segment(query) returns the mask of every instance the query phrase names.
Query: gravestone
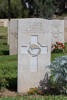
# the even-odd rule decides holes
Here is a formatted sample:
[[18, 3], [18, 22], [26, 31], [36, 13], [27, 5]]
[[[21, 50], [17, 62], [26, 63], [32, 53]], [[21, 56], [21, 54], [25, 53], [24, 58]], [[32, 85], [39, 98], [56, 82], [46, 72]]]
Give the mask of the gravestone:
[[67, 42], [67, 16], [64, 20], [64, 41]]
[[[55, 44], [56, 42], [61, 42], [64, 43], [64, 40], [65, 40], [65, 42], [67, 41], [66, 35], [67, 36], [67, 34], [66, 34], [66, 20], [64, 25], [64, 20], [50, 20], [51, 23], [50, 23], [50, 27], [51, 27], [51, 34], [53, 35], [51, 36], [52, 38], [51, 38], [51, 42], [53, 46], [53, 44]], [[10, 55], [14, 55], [18, 53], [18, 44], [17, 44], [17, 41], [18, 41], [18, 21], [19, 19], [11, 19], [11, 21], [8, 23], [8, 43], [10, 48]], [[64, 29], [65, 29], [65, 32], [64, 32]], [[47, 20], [49, 22], [49, 20]], [[65, 28], [64, 28], [65, 27]]]
[[45, 66], [50, 65], [51, 51], [51, 31], [49, 23], [51, 22], [43, 19], [35, 18], [29, 18], [31, 19], [26, 19], [18, 20], [18, 92], [22, 93], [27, 92], [30, 88], [34, 88], [39, 86], [40, 79], [41, 80], [43, 79], [46, 72], [48, 72], [48, 68]]
[[51, 31], [52, 35], [51, 38], [52, 36], [51, 42], [52, 44], [56, 44], [54, 43], [59, 42], [64, 43], [64, 20], [51, 20], [51, 29], [52, 33]]
[[9, 47], [10, 55], [14, 55], [17, 54], [18, 50], [18, 20], [17, 19], [13, 19], [9, 21], [8, 24], [8, 41]]

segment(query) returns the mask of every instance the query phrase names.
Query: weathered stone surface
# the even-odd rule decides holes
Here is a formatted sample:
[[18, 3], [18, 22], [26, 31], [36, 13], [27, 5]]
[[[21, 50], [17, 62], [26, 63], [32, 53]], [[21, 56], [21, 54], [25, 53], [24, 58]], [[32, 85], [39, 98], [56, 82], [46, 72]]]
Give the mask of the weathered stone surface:
[[51, 27], [51, 29], [52, 33], [51, 31], [52, 35], [51, 43], [54, 44], [57, 42], [65, 43], [64, 42], [64, 20], [51, 20], [51, 24], [52, 22]]
[[[49, 23], [51, 22], [43, 19], [35, 18], [31, 19], [33, 18], [30, 19], [23, 19], [18, 21], [18, 92], [23, 92], [23, 93], [28, 91], [31, 87], [32, 88], [38, 87], [40, 80], [42, 80], [43, 79], [45, 74], [48, 70], [46, 66], [50, 64], [51, 52], [51, 32], [50, 25]], [[30, 47], [32, 54], [37, 54], [37, 55], [36, 55], [34, 56], [29, 54], [28, 50], [29, 48], [32, 44], [38, 45], [31, 49]], [[41, 50], [39, 54], [36, 53], [38, 53], [38, 51], [39, 47]]]
[[9, 21], [8, 24], [8, 41], [9, 47], [10, 55], [14, 55], [17, 54], [18, 50], [18, 20], [13, 19]]
[[[48, 23], [48, 25], [47, 25], [47, 29], [49, 24], [50, 24], [50, 27], [51, 27], [52, 39], [51, 39], [51, 42], [52, 44], [55, 44], [56, 42], [63, 42], [64, 43], [64, 39], [65, 39], [66, 42], [67, 36], [66, 36], [67, 34], [66, 34], [66, 28], [65, 28], [65, 36], [64, 36], [64, 20], [50, 20], [50, 23]], [[8, 25], [9, 27], [8, 27], [8, 42], [10, 46], [10, 53], [12, 55], [12, 54], [17, 54], [17, 46], [18, 46], [17, 43], [16, 43], [18, 38], [15, 37], [19, 37], [17, 36], [18, 35], [18, 21], [19, 19], [13, 19], [8, 24], [10, 25]], [[37, 26], [34, 26], [30, 29], [30, 32], [32, 32], [32, 29], [34, 29], [35, 28], [36, 32], [40, 27], [37, 25]], [[25, 22], [23, 27], [25, 26]], [[39, 33], [41, 33], [41, 29]], [[27, 30], [28, 33], [29, 29]], [[49, 22], [49, 20], [46, 21]], [[65, 27], [66, 27], [66, 24], [65, 24]], [[32, 25], [32, 22], [31, 25]], [[34, 34], [34, 31], [33, 31]], [[42, 27], [42, 28], [44, 28]], [[14, 34], [12, 35], [12, 34]], [[64, 38], [64, 37], [66, 37]], [[30, 19], [31, 20], [31, 19]], [[66, 22], [65, 22], [66, 23]], [[35, 24], [36, 25], [36, 24]], [[12, 36], [13, 36], [13, 37]], [[12, 38], [11, 37], [12, 37]], [[11, 41], [11, 42], [10, 41]], [[10, 42], [10, 43], [9, 42]], [[15, 47], [14, 47], [15, 46]]]
[[64, 21], [64, 39], [66, 43], [67, 41], [67, 18], [65, 18]]

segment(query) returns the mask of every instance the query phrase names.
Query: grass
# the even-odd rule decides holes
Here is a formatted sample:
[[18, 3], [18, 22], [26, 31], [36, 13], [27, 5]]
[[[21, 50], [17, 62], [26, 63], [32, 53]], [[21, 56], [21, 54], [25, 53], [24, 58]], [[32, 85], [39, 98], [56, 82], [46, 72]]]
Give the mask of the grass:
[[52, 53], [51, 56], [51, 61], [52, 61], [56, 58], [60, 56], [62, 56], [67, 55], [66, 53]]
[[0, 36], [7, 36], [8, 32], [8, 28], [6, 27], [4, 27], [0, 26]]
[[10, 97], [4, 98], [0, 98], [0, 100], [67, 100], [67, 97], [65, 96], [41, 96], [37, 97], [31, 96], [22, 96], [24, 97], [20, 96], [16, 96], [18, 97]]
[[17, 61], [17, 56], [12, 56], [6, 55], [8, 56], [0, 56], [0, 88], [7, 88], [11, 90], [12, 88], [12, 90], [16, 90], [17, 88], [17, 64], [18, 66]]
[[8, 55], [9, 53], [9, 47], [7, 43], [7, 39], [6, 38], [4, 39], [0, 39], [0, 55]]
[[[7, 37], [8, 29], [4, 27], [0, 27], [0, 85], [5, 86], [6, 87], [8, 83], [8, 88], [16, 89], [17, 87], [17, 55], [10, 56], [9, 53], [9, 45], [7, 43]], [[14, 83], [15, 84], [12, 83], [13, 81]]]
[[9, 47], [7, 43], [8, 30], [8, 28], [6, 27], [0, 27], [0, 55], [5, 55], [9, 54]]

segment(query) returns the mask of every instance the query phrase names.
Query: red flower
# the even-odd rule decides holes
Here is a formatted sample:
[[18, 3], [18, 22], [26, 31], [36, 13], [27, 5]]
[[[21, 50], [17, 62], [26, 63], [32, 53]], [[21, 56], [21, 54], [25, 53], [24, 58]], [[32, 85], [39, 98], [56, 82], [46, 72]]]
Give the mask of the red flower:
[[58, 44], [58, 42], [55, 43]]

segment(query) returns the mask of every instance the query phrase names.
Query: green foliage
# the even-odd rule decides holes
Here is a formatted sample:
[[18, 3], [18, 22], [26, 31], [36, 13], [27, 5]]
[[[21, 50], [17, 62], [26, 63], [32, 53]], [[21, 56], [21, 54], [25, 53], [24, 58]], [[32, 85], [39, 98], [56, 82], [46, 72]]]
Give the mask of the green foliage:
[[[11, 18], [20, 18], [33, 17], [31, 16], [36, 15], [36, 17], [49, 18], [56, 12], [58, 12], [56, 11], [60, 12], [64, 11], [65, 5], [66, 0], [60, 0], [62, 1], [58, 0], [10, 0], [11, 2], [11, 7], [9, 8], [11, 8], [10, 12]], [[0, 0], [0, 18], [8, 18], [8, 0]], [[26, 7], [26, 2], [30, 3], [29, 4], [29, 8]]]
[[65, 48], [64, 52], [67, 53], [67, 43], [64, 44]]
[[48, 18], [52, 17], [52, 15], [58, 12], [60, 14], [64, 12], [65, 8], [65, 4], [66, 0], [25, 0], [28, 2], [29, 6], [29, 11], [30, 11], [32, 15], [36, 15], [36, 17]]
[[57, 85], [60, 89], [60, 93], [62, 90], [62, 92], [67, 93], [67, 56], [61, 56], [63, 57], [59, 57], [55, 59], [49, 67], [51, 70], [51, 75], [53, 79], [53, 80]]
[[61, 14], [64, 12], [65, 8], [65, 6], [66, 0], [55, 0], [55, 2], [54, 2], [56, 6], [56, 13]]
[[49, 18], [55, 13], [55, 9], [54, 0], [34, 0], [36, 4], [38, 7], [39, 12], [40, 12], [39, 16], [43, 18]]
[[12, 19], [14, 16], [14, 18], [19, 17], [21, 17], [21, 6], [22, 8], [20, 0], [11, 0], [11, 4], [10, 2], [11, 6], [11, 11], [10, 11]]
[[7, 1], [9, 0], [0, 0], [0, 18], [8, 17], [8, 5], [7, 7], [8, 3]]
[[25, 1], [26, 0], [20, 0], [21, 2], [21, 17], [24, 18], [28, 17], [29, 15], [29, 11], [26, 6]]
[[[9, 46], [7, 45], [7, 41], [6, 37], [1, 37], [0, 42], [0, 55], [8, 55], [9, 53]], [[3, 39], [2, 40], [2, 38], [3, 38]]]
[[[10, 11], [11, 18], [19, 18], [24, 17], [22, 18], [27, 17], [28, 17], [28, 10], [26, 9], [24, 9], [24, 4], [21, 3], [21, 0], [9, 0], [11, 1], [10, 6], [11, 4]], [[0, 18], [8, 18], [8, 0], [0, 0]]]
[[[8, 55], [9, 53], [9, 47], [7, 43], [7, 38], [8, 28], [2, 27], [0, 27], [0, 89], [3, 88], [7, 88], [5, 87], [12, 89], [17, 89], [17, 56], [12, 56]], [[6, 55], [8, 56], [5, 56]]]
[[32, 10], [33, 13], [31, 14], [36, 15], [36, 17], [46, 18], [50, 18], [55, 12], [56, 8], [55, 10], [54, 0], [27, 0], [29, 4], [30, 5], [32, 6], [29, 7], [30, 13]]
[[27, 9], [24, 8], [24, 4], [25, 5], [22, 1], [24, 0], [11, 0], [11, 17], [13, 18], [15, 18], [20, 17], [18, 18], [24, 17], [22, 18], [27, 17], [28, 17], [28, 13]]
[[5, 87], [13, 89], [16, 89], [17, 87], [17, 56], [0, 56], [0, 88]]

